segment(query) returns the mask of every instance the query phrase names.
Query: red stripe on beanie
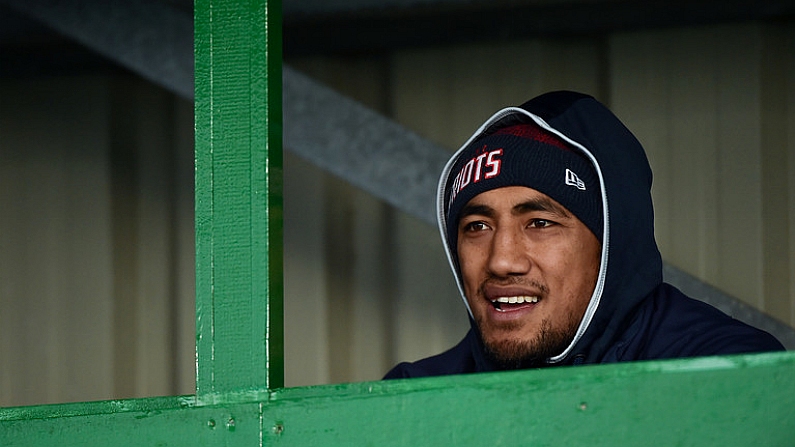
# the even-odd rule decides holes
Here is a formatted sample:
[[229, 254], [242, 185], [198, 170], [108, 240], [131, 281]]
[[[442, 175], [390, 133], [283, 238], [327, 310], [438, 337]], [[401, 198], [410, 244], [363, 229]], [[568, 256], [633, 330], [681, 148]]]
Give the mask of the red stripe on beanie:
[[571, 146], [562, 139], [555, 135], [543, 129], [534, 123], [523, 123], [499, 129], [492, 135], [500, 135], [507, 134], [529, 139], [557, 147], [566, 150], [572, 150]]

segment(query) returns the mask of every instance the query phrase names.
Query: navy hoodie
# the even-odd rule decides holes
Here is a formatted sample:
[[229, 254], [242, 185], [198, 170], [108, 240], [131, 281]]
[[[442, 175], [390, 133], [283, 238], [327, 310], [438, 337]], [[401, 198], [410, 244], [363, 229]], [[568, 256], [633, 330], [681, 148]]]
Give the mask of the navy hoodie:
[[[563, 352], [546, 360], [548, 366], [676, 358], [784, 350], [783, 346], [771, 335], [732, 318], [707, 304], [690, 298], [662, 280], [662, 260], [655, 240], [651, 193], [652, 173], [642, 146], [626, 127], [605, 107], [593, 98], [579, 93], [562, 91], [549, 93], [535, 98], [520, 106], [503, 109], [486, 121], [461, 148], [459, 153], [474, 140], [497, 129], [519, 123], [532, 122], [559, 136], [581, 151], [593, 164], [600, 178], [604, 213], [601, 264], [597, 284], [574, 339]], [[444, 353], [411, 363], [402, 363], [393, 368], [384, 378], [405, 378], [492, 371], [497, 369], [484, 357], [482, 342], [470, 313], [470, 329], [462, 341]], [[458, 151], [442, 171], [437, 198], [437, 217], [443, 242], [462, 297], [466, 303], [454, 254], [446, 238], [445, 190]]]

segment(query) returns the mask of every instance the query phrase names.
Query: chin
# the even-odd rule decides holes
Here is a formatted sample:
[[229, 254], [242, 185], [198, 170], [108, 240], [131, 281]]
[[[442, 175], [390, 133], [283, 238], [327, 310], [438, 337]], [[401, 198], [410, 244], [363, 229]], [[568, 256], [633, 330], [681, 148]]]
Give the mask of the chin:
[[525, 338], [513, 337], [484, 337], [484, 343], [486, 357], [502, 370], [532, 368], [546, 365], [548, 359], [562, 353], [571, 342], [576, 331], [576, 325], [554, 330], [548, 320], [544, 320], [539, 330], [535, 334]]
[[507, 370], [527, 368], [539, 366], [543, 363], [545, 359], [540, 357], [536, 349], [531, 345], [526, 342], [511, 339], [503, 340], [496, 341], [485, 341], [485, 355], [499, 370]]

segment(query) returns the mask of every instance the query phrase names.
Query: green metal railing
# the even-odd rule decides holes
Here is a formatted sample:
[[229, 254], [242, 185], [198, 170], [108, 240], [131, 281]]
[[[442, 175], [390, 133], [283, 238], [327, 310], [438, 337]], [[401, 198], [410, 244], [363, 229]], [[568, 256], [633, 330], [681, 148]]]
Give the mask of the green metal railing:
[[487, 445], [566, 445], [795, 446], [795, 354], [781, 353], [623, 364], [283, 389], [281, 237], [281, 80], [279, 3], [270, 1], [198, 0], [195, 6], [196, 77], [197, 376], [196, 395], [0, 409], [0, 446], [182, 446]]

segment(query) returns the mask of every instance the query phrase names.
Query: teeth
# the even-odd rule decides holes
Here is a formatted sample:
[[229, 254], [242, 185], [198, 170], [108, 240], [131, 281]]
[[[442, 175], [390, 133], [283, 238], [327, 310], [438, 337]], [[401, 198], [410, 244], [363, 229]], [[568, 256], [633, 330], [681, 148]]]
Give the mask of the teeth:
[[498, 303], [518, 304], [527, 303], [538, 303], [538, 296], [511, 296], [509, 297], [500, 297], [492, 301]]

